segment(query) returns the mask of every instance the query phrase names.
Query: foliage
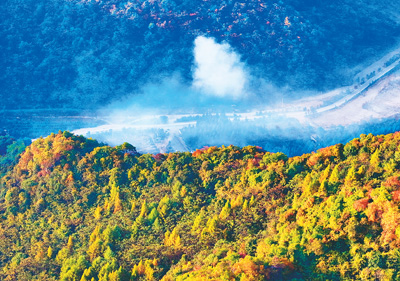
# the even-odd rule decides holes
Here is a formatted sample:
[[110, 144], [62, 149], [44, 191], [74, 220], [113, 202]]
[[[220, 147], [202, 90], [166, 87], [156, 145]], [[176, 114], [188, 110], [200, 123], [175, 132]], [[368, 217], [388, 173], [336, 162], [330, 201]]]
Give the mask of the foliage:
[[8, 135], [0, 135], [0, 175], [3, 176], [11, 167], [17, 163], [19, 156], [24, 150], [27, 145], [30, 144], [30, 140], [26, 139], [16, 139]]
[[185, 81], [191, 81], [190, 69], [193, 63], [193, 40], [199, 35], [213, 36], [219, 42], [227, 41], [254, 70], [277, 84], [316, 89], [333, 88], [347, 79], [342, 67], [349, 69], [371, 57], [392, 47], [399, 33], [399, 24], [395, 16], [389, 16], [397, 7], [395, 2], [383, 1], [355, 1], [345, 0], [340, 3], [291, 0], [281, 1], [205, 1], [147, 0], [129, 1], [107, 0], [71, 0], [67, 1], [51, 0], [5, 0], [1, 6], [0, 31], [0, 59], [5, 67], [0, 68], [0, 97], [4, 108], [92, 108], [113, 100], [116, 95], [122, 96], [147, 83], [151, 83], [155, 76], [181, 72]]
[[133, 146], [126, 144], [113, 148], [66, 132], [60, 132], [35, 141], [23, 152], [0, 181], [0, 280], [342, 280], [391, 280], [400, 278], [400, 172], [400, 133], [377, 136], [364, 135], [347, 143], [324, 148], [310, 154], [289, 158], [281, 153], [272, 154], [257, 147], [207, 147], [194, 152], [139, 155]]

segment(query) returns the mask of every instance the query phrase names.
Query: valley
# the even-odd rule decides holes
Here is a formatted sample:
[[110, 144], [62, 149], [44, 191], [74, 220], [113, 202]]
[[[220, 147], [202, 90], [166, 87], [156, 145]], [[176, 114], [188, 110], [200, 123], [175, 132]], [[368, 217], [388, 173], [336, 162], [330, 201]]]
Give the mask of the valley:
[[[293, 136], [285, 139], [290, 140], [298, 137], [309, 142], [317, 142], [317, 139], [324, 139], [324, 135], [316, 132], [320, 129], [335, 131], [338, 126], [347, 126], [360, 124], [370, 121], [397, 117], [400, 106], [400, 79], [397, 73], [400, 61], [400, 47], [396, 49], [362, 70], [354, 78], [355, 84], [326, 93], [283, 103], [273, 107], [263, 106], [243, 112], [236, 110], [222, 114], [233, 130], [247, 124], [265, 131], [265, 136], [284, 122], [291, 124], [297, 128], [305, 127], [301, 136]], [[181, 130], [196, 131], [199, 122], [207, 122], [214, 118], [218, 119], [221, 114], [212, 112], [207, 114], [202, 113], [145, 115], [137, 116], [133, 113], [126, 112], [124, 117], [116, 120], [112, 115], [100, 118], [107, 124], [95, 127], [83, 128], [72, 131], [76, 134], [93, 137], [111, 144], [116, 145], [120, 143], [122, 139], [136, 144], [138, 151], [156, 153], [161, 152], [194, 150], [196, 147], [190, 145]], [[223, 143], [204, 141], [200, 146], [211, 145], [231, 144]], [[201, 131], [213, 138], [213, 131]], [[262, 137], [257, 144], [264, 147]], [[283, 133], [276, 132], [276, 134], [284, 139]], [[322, 142], [319, 147], [332, 143]], [[346, 141], [346, 138], [339, 141]], [[345, 136], [350, 138], [355, 136]]]
[[[373, 120], [383, 120], [389, 118], [397, 118], [400, 95], [399, 91], [400, 79], [397, 73], [400, 60], [400, 47], [395, 49], [359, 72], [354, 78], [354, 84], [327, 93], [323, 93], [309, 97], [277, 103], [275, 107], [271, 107], [260, 105], [255, 109], [249, 109], [244, 112], [232, 107], [232, 111], [226, 110], [222, 115], [212, 111], [206, 113], [193, 111], [186, 114], [164, 114], [160, 111], [156, 114], [147, 115], [127, 112], [120, 118], [116, 118], [110, 113], [106, 114], [94, 111], [81, 111], [73, 109], [49, 109], [11, 110], [3, 109], [0, 113], [2, 117], [0, 124], [2, 130], [17, 137], [21, 136], [35, 139], [40, 136], [46, 136], [51, 133], [60, 130], [70, 130], [76, 134], [95, 138], [101, 141], [114, 145], [127, 141], [135, 145], [139, 151], [154, 153], [176, 151], [187, 151], [194, 150], [199, 146], [230, 144], [228, 138], [223, 139], [215, 137], [224, 125], [229, 123], [229, 129], [220, 133], [228, 136], [234, 134], [236, 130], [248, 130], [241, 128], [253, 126], [258, 131], [255, 138], [251, 139], [252, 144], [259, 145], [271, 150], [286, 149], [281, 147], [275, 148], [265, 141], [266, 136], [271, 133], [287, 142], [299, 140], [306, 143], [307, 149], [314, 149], [334, 143], [339, 140], [328, 140], [325, 132], [331, 130], [333, 133], [338, 126], [347, 126]], [[290, 129], [295, 128], [301, 132], [294, 136], [289, 136], [280, 130], [281, 126]], [[209, 139], [192, 141], [201, 133], [208, 135]], [[245, 145], [249, 138], [241, 140], [236, 144]], [[346, 141], [355, 135], [350, 135], [338, 141]], [[255, 135], [251, 130], [248, 135]], [[323, 128], [323, 133], [317, 128]]]

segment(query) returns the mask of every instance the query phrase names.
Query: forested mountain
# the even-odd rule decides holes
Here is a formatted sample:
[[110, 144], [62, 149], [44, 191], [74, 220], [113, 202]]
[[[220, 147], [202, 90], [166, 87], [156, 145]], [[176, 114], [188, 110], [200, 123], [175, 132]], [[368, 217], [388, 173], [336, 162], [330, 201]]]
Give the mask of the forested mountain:
[[370, 58], [392, 47], [399, 33], [399, 21], [396, 12], [396, 1], [311, 1], [288, 0], [272, 1], [176, 1], [172, 0], [136, 1], [98, 0], [94, 1], [62, 0], [5, 0], [0, 9], [0, 50], [0, 96], [4, 109], [23, 108], [95, 108], [122, 96], [133, 93], [144, 84], [178, 73], [188, 82], [192, 80], [191, 70], [193, 63], [193, 41], [199, 35], [214, 37], [219, 42], [228, 42], [247, 64], [255, 77], [262, 77], [280, 86], [288, 85], [297, 89], [325, 89], [343, 85], [350, 78], [348, 70]]
[[[400, 33], [400, 20], [397, 1], [380, 0], [362, 1], [249, 0], [245, 1], [189, 0], [4, 0], [0, 8], [0, 280], [62, 280], [67, 281], [166, 280], [400, 280], [400, 133], [375, 136], [371, 134], [300, 156], [289, 157], [282, 153], [271, 153], [251, 144], [295, 155], [337, 142], [345, 142], [362, 131], [384, 133], [398, 130], [397, 77], [379, 85], [378, 79], [398, 71], [398, 54], [392, 50]], [[380, 73], [374, 81], [363, 80], [372, 94], [367, 103], [357, 103], [359, 110], [372, 110], [373, 114], [362, 116], [363, 124], [348, 121], [343, 128], [316, 122], [326, 111], [340, 108], [348, 115], [342, 99], [368, 96], [368, 89], [353, 93], [360, 85], [351, 83], [352, 76], [363, 67], [367, 78]], [[208, 57], [209, 45], [220, 60], [213, 61], [205, 70], [226, 62], [225, 73], [239, 71], [239, 75], [217, 77], [214, 82], [243, 80], [238, 94], [212, 92], [196, 87], [196, 74]], [[193, 152], [141, 154], [128, 142], [114, 147], [66, 131], [38, 138], [52, 131], [76, 129], [86, 127], [88, 136], [110, 135], [119, 145], [129, 133], [139, 140], [136, 144], [140, 152], [187, 150], [208, 145]], [[283, 104], [296, 96], [345, 86], [351, 86], [317, 96], [325, 98], [286, 108]], [[206, 43], [204, 60], [197, 60], [196, 51], [198, 41]], [[282, 108], [262, 109], [281, 103]], [[394, 68], [379, 72], [390, 63]], [[346, 114], [327, 115], [327, 119]], [[218, 146], [232, 143], [242, 146]]]
[[[376, 136], [364, 134], [344, 145], [340, 144], [321, 149], [313, 153], [290, 158], [281, 153], [270, 154], [257, 147], [208, 147], [193, 152], [139, 155], [131, 144], [112, 147], [64, 131], [35, 141], [24, 150], [2, 178], [0, 188], [0, 280], [242, 280], [396, 280], [400, 278], [400, 179], [400, 133]], [[12, 149], [4, 151], [3, 147], [9, 147], [14, 142], [4, 139], [1, 160], [12, 155]]]

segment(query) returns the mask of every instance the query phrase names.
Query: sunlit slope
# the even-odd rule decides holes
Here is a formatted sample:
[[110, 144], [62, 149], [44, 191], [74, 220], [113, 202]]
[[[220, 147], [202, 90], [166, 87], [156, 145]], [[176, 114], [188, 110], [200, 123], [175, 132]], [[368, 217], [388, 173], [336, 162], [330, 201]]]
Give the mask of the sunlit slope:
[[191, 153], [149, 154], [139, 155], [131, 145], [127, 144], [114, 148], [65, 132], [34, 141], [21, 155], [18, 161], [2, 179], [0, 189], [0, 280], [235, 280], [283, 280], [398, 279], [400, 264], [400, 215], [399, 211], [400, 191], [400, 133], [378, 136], [364, 135], [344, 145], [340, 144], [319, 150], [315, 153], [289, 158], [280, 153], [271, 154], [257, 147], [209, 147]]

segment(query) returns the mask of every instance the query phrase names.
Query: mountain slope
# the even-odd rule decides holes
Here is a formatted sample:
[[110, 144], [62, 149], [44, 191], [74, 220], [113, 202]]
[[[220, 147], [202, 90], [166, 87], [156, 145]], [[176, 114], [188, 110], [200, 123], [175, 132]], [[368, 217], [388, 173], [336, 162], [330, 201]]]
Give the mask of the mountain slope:
[[328, 127], [333, 126], [346, 126], [351, 124], [355, 124], [373, 120], [383, 120], [391, 118], [397, 118], [400, 106], [399, 89], [400, 77], [398, 73], [394, 74], [384, 78], [368, 88], [360, 95], [353, 99], [347, 98], [349, 100], [337, 107], [332, 106], [331, 109], [316, 115], [311, 119], [314, 124], [318, 126]]
[[289, 158], [281, 153], [272, 154], [255, 147], [213, 147], [197, 150], [193, 153], [147, 154], [139, 155], [131, 145], [125, 144], [114, 148], [65, 132], [34, 141], [21, 155], [18, 161], [2, 179], [0, 189], [0, 276], [2, 280], [263, 280], [337, 280], [341, 279], [384, 280], [400, 278], [400, 212], [399, 208], [400, 194], [400, 133], [378, 136], [364, 135], [344, 145], [340, 144], [298, 157]]
[[399, 20], [395, 9], [391, 9], [390, 15], [385, 11], [395, 4], [381, 1], [343, 1], [339, 4], [295, 0], [264, 2], [252, 0], [242, 2], [232, 1], [197, 1], [195, 5], [190, 1], [130, 1], [102, 0], [98, 1], [28, 0], [22, 2], [18, 0], [6, 0], [0, 8], [1, 15], [0, 21], [0, 60], [5, 67], [0, 68], [0, 95], [6, 108], [72, 108], [89, 109], [96, 108], [119, 97], [136, 92], [142, 85], [158, 80], [162, 77], [180, 73], [190, 85], [192, 77], [191, 69], [194, 61], [192, 52], [194, 39], [200, 35], [215, 37], [218, 42], [227, 42], [234, 48], [253, 71], [254, 76], [265, 78], [278, 85], [289, 85], [295, 88], [329, 89], [349, 83], [347, 69], [351, 69], [392, 47], [399, 34]]

